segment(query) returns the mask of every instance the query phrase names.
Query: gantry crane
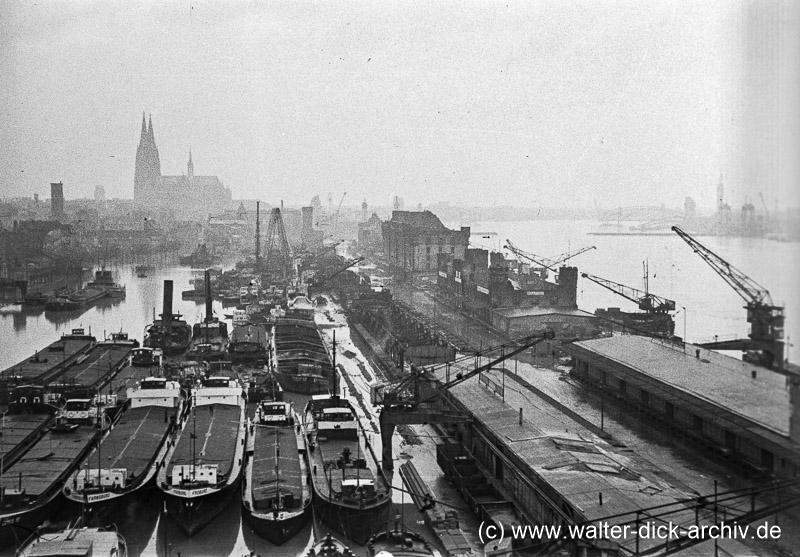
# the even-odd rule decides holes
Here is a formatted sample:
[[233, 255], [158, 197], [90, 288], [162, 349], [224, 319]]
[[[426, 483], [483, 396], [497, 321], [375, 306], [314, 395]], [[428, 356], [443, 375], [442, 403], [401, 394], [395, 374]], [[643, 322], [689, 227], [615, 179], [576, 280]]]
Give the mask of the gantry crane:
[[545, 258], [522, 250], [509, 240], [506, 240], [506, 248], [513, 252], [517, 256], [524, 258], [532, 262], [538, 266], [548, 269], [553, 272], [557, 272], [557, 267], [572, 258], [585, 252], [597, 248], [594, 246], [590, 246], [582, 248], [575, 252], [567, 252], [559, 255], [554, 258]]
[[293, 273], [292, 265], [293, 267], [292, 257], [280, 209], [274, 207], [271, 212], [268, 227], [266, 248], [265, 252], [266, 266], [267, 271], [271, 272], [284, 279], [288, 279]]
[[371, 392], [371, 401], [374, 406], [382, 406], [379, 419], [383, 452], [382, 459], [382, 466], [387, 469], [393, 469], [392, 446], [392, 437], [396, 424], [451, 423], [467, 421], [464, 415], [454, 412], [443, 411], [438, 398], [443, 392], [544, 341], [556, 337], [551, 329], [541, 333], [524, 337], [513, 342], [495, 348], [511, 349], [488, 363], [480, 366], [465, 374], [459, 373], [451, 380], [446, 376], [445, 381], [438, 380], [433, 373], [435, 368], [419, 369], [412, 366], [412, 373], [387, 390], [388, 385], [373, 386]]
[[582, 277], [588, 279], [637, 304], [640, 309], [649, 313], [667, 313], [675, 310], [676, 306], [674, 301], [658, 296], [647, 291], [643, 291], [586, 273], [582, 273]]
[[748, 339], [739, 339], [706, 343], [701, 345], [707, 348], [721, 350], [741, 350], [752, 354], [746, 354], [746, 360], [771, 368], [779, 370], [783, 370], [784, 350], [783, 334], [784, 324], [784, 307], [773, 304], [769, 291], [700, 243], [678, 227], [673, 225], [672, 230], [678, 234], [713, 270], [725, 280], [746, 303], [747, 321], [751, 326]]

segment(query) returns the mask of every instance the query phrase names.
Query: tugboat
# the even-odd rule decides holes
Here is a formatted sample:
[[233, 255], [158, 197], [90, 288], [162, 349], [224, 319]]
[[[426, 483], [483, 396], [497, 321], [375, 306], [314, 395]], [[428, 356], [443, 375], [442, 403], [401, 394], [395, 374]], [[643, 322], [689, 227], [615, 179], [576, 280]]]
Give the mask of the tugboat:
[[38, 531], [30, 536], [16, 553], [16, 557], [53, 557], [76, 556], [120, 557], [128, 557], [126, 539], [115, 529], [92, 528], [82, 527], [77, 524], [61, 531], [53, 532]]
[[172, 313], [173, 280], [164, 280], [163, 309], [160, 318], [146, 328], [143, 346], [151, 348], [160, 348], [165, 355], [179, 355], [188, 349], [192, 336], [192, 328], [183, 320], [181, 315]]
[[243, 501], [243, 518], [260, 536], [277, 545], [281, 545], [298, 533], [310, 516], [312, 498], [304, 452], [303, 435], [290, 403], [264, 401], [259, 404], [250, 428], [244, 478]]
[[226, 356], [229, 342], [227, 324], [221, 321], [213, 316], [211, 288], [210, 283], [210, 272], [205, 271], [205, 297], [206, 315], [203, 321], [194, 325], [191, 343], [187, 355], [190, 359], [212, 361], [219, 360]]
[[361, 545], [375, 533], [385, 529], [391, 510], [390, 486], [379, 468], [378, 461], [364, 437], [364, 432], [355, 409], [348, 399], [335, 394], [331, 395], [316, 395], [306, 404], [304, 420], [306, 451], [311, 469], [315, 513], [331, 527]]
[[211, 376], [193, 391], [191, 416], [187, 418], [182, 432], [157, 473], [157, 483], [164, 497], [166, 512], [187, 535], [191, 536], [215, 518], [225, 507], [239, 486], [242, 474], [246, 429], [246, 400], [239, 379], [219, 376]]
[[148, 377], [140, 382], [138, 386], [127, 390], [128, 407], [117, 420], [114, 429], [110, 431], [67, 481], [63, 489], [65, 497], [77, 508], [82, 507], [84, 514], [97, 520], [111, 516], [114, 510], [121, 509], [133, 494], [150, 483], [164, 458], [185, 417], [183, 410], [184, 406], [179, 383], [159, 377]]

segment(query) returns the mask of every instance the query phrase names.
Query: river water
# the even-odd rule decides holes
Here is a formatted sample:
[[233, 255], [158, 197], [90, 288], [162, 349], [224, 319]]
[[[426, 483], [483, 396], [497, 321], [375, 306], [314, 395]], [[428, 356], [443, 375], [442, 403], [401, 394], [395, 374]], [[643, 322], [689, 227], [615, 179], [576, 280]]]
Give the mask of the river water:
[[[620, 229], [600, 229], [594, 221], [525, 221], [521, 222], [481, 222], [472, 224], [473, 235], [470, 242], [476, 247], [500, 249], [508, 239], [525, 251], [549, 258], [590, 246], [596, 247], [568, 261], [583, 272], [643, 290], [643, 263], [647, 262], [649, 270], [649, 292], [676, 301], [675, 333], [691, 342], [713, 341], [716, 334], [720, 339], [744, 338], [749, 331], [743, 299], [686, 243], [675, 232], [664, 235], [594, 235], [596, 231], [614, 232], [625, 231], [632, 222]], [[797, 277], [800, 270], [800, 243], [771, 241], [764, 238], [743, 238], [700, 236], [697, 240], [769, 291], [774, 303], [785, 306], [787, 351], [790, 361], [800, 363], [798, 347], [791, 346], [795, 340], [800, 342], [800, 290], [797, 286]], [[619, 307], [624, 311], [636, 311], [636, 304], [584, 278], [578, 278], [578, 307], [591, 312], [600, 307]]]
[[[597, 247], [571, 260], [580, 270], [633, 287], [642, 288], [643, 261], [649, 261], [650, 292], [675, 300], [679, 309], [676, 319], [676, 333], [693, 342], [746, 335], [748, 328], [742, 299], [677, 235], [653, 236], [625, 236], [591, 235], [596, 223], [586, 221], [473, 222], [472, 231], [492, 234], [474, 234], [471, 242], [477, 247], [500, 248], [507, 238], [523, 249], [547, 257], [592, 245]], [[148, 278], [137, 278], [131, 266], [113, 267], [116, 279], [128, 287], [125, 300], [115, 304], [92, 307], [81, 314], [53, 318], [42, 311], [32, 311], [15, 306], [0, 308], [0, 370], [11, 366], [75, 327], [84, 327], [100, 338], [120, 329], [141, 340], [145, 327], [161, 309], [163, 280], [169, 278], [175, 282], [173, 306], [191, 324], [203, 319], [203, 303], [181, 300], [181, 291], [189, 288], [193, 273], [189, 268], [171, 267], [161, 268]], [[291, 556], [303, 554], [312, 537], [310, 525], [284, 547], [276, 548], [242, 525], [238, 498], [234, 498], [226, 511], [205, 530], [188, 539], [168, 522], [160, 524], [160, 509], [142, 504], [118, 519], [118, 525], [128, 540], [132, 555], [260, 555]], [[798, 363], [797, 350], [791, 345], [792, 339], [800, 339], [800, 298], [793, 280], [800, 268], [800, 243], [779, 243], [764, 239], [700, 237], [700, 241], [769, 290], [773, 300], [786, 306], [786, 330], [789, 358]], [[584, 279], [579, 279], [578, 307], [592, 312], [597, 307], [616, 306], [628, 311], [635, 310], [634, 304]], [[212, 306], [216, 315], [223, 317], [224, 311], [219, 301]]]

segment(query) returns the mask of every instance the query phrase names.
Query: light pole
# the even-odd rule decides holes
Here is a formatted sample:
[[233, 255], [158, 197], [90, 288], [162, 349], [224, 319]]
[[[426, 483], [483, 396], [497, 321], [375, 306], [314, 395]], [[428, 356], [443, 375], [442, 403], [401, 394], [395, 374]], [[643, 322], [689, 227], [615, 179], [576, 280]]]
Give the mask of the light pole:
[[683, 339], [683, 348], [684, 354], [686, 351], [686, 341], [687, 343], [686, 334], [686, 323], [687, 319], [686, 314], [686, 309], [683, 305], [682, 307], [684, 324]]

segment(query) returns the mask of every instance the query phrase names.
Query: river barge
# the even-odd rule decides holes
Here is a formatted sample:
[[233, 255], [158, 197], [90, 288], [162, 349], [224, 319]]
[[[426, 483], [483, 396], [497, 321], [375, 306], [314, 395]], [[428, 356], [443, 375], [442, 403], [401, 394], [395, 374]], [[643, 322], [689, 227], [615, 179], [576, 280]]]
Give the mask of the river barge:
[[98, 440], [101, 434], [96, 424], [104, 420], [105, 413], [103, 407], [92, 405], [90, 400], [68, 401], [56, 417], [56, 425], [52, 427], [13, 464], [4, 470], [0, 483], [3, 495], [0, 505], [0, 546], [16, 545], [25, 539], [46, 520], [51, 518], [62, 504], [61, 491], [63, 484]]
[[288, 392], [311, 395], [329, 392], [334, 372], [330, 357], [315, 323], [312, 319], [304, 319], [279, 317], [274, 321], [273, 368], [278, 379], [284, 389]]
[[135, 387], [127, 389], [127, 404], [111, 430], [103, 437], [98, 446], [84, 461], [68, 480], [63, 489], [64, 495], [73, 505], [77, 514], [82, 511], [87, 520], [96, 521], [113, 516], [114, 511], [122, 509], [133, 496], [151, 483], [169, 448], [185, 418], [182, 390], [178, 382], [159, 377], [147, 377]]
[[264, 401], [259, 404], [252, 422], [248, 439], [243, 492], [243, 518], [257, 534], [277, 545], [283, 544], [297, 534], [310, 518], [312, 497], [308, 474], [302, 430], [290, 403]]
[[215, 518], [225, 507], [240, 485], [242, 473], [246, 431], [246, 401], [242, 387], [237, 379], [219, 376], [211, 376], [192, 392], [192, 410], [177, 441], [167, 455], [164, 466], [158, 471], [157, 482], [164, 498], [167, 514], [190, 537]]
[[310, 466], [314, 496], [314, 509], [317, 516], [332, 528], [360, 544], [385, 528], [390, 517], [391, 507], [390, 488], [368, 443], [355, 408], [347, 398], [336, 395], [316, 395], [306, 404], [304, 418], [305, 444]]

